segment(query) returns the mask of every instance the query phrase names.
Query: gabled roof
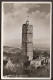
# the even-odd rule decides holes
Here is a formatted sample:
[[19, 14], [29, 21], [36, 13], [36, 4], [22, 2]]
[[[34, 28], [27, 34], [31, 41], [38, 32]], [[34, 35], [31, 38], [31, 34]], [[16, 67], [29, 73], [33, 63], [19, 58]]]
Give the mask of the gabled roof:
[[41, 57], [39, 58], [31, 60], [33, 61], [40, 61], [45, 59], [45, 57]]

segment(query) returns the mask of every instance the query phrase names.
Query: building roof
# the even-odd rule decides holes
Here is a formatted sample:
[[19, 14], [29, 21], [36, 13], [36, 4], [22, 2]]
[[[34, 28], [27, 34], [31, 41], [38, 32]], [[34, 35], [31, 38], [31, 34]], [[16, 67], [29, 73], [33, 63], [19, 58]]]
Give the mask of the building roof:
[[46, 57], [41, 57], [39, 58], [31, 60], [34, 61], [38, 61], [46, 59], [44, 58]]

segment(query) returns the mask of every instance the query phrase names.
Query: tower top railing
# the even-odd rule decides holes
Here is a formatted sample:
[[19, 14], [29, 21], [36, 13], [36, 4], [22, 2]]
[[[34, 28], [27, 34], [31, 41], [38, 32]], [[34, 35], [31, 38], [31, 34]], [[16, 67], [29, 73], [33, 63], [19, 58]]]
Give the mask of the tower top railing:
[[26, 24], [29, 24], [29, 21], [27, 19]]

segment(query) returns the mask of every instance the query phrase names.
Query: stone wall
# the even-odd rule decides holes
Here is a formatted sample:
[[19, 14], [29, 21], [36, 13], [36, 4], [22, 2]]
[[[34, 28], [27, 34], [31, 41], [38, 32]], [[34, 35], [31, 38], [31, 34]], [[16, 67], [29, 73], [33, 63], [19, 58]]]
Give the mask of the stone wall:
[[27, 55], [29, 58], [29, 60], [32, 60], [33, 58], [33, 26], [28, 24], [23, 24], [22, 29], [22, 51], [23, 55]]

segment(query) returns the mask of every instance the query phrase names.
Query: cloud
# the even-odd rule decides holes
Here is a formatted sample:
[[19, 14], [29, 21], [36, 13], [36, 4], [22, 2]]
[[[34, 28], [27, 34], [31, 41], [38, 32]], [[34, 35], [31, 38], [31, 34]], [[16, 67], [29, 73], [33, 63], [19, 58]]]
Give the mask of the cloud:
[[27, 3], [14, 3], [14, 8], [17, 9], [17, 10], [22, 8], [23, 7], [32, 8], [36, 8], [34, 7], [38, 8], [41, 6], [37, 4]]
[[13, 12], [14, 8], [14, 7], [13, 3], [8, 4], [10, 3], [4, 3], [3, 6], [5, 15], [6, 14]]
[[[29, 23], [33, 25], [33, 39], [34, 45], [36, 42], [36, 44], [40, 43], [41, 40], [43, 44], [43, 41], [45, 44], [48, 40], [50, 43], [50, 38], [49, 40], [50, 36], [50, 12], [45, 11], [47, 10], [43, 11], [42, 11], [39, 9], [37, 8], [40, 8], [41, 5], [37, 4], [25, 4], [27, 5], [23, 4], [19, 4], [15, 3], [17, 4], [12, 4], [11, 3], [9, 4], [7, 4], [8, 7], [7, 8], [7, 9], [6, 10], [6, 6], [5, 8], [4, 6], [4, 13], [5, 11], [4, 18], [4, 31], [3, 29], [4, 33], [3, 36], [4, 34], [4, 44], [6, 44], [11, 43], [9, 44], [13, 45], [12, 40], [14, 43], [14, 45], [16, 45], [15, 42], [17, 42], [17, 45], [21, 43], [22, 41], [22, 25], [26, 22], [27, 18], [28, 15], [29, 17]], [[12, 5], [10, 6], [12, 7], [9, 7], [10, 4]], [[43, 10], [43, 6], [42, 4], [42, 8]], [[32, 10], [33, 7], [34, 10]], [[9, 10], [8, 12], [8, 9], [7, 11], [8, 8]]]

